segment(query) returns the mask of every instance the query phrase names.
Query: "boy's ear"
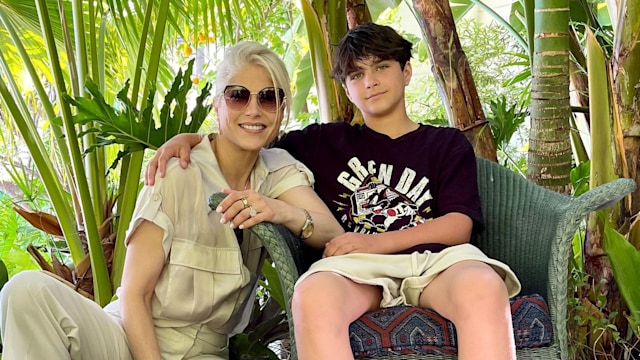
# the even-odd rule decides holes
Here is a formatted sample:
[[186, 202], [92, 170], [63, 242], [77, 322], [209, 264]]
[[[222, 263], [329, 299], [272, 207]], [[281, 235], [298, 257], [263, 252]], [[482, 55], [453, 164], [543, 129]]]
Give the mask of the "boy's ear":
[[412, 67], [410, 61], [407, 61], [405, 65], [403, 70], [404, 80], [405, 86], [409, 85], [412, 75]]
[[341, 83], [342, 86], [349, 100], [352, 101], [348, 88], [345, 83]]

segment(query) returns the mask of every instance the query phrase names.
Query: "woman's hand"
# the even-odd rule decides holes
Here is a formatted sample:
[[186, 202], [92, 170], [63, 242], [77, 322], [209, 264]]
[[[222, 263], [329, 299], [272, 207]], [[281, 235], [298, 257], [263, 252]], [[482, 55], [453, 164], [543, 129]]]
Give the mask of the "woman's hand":
[[167, 162], [172, 158], [177, 156], [180, 160], [180, 165], [183, 169], [187, 167], [190, 161], [190, 154], [192, 147], [196, 146], [202, 139], [202, 136], [198, 134], [188, 133], [183, 133], [173, 137], [163, 144], [156, 152], [149, 162], [145, 172], [145, 185], [150, 186], [154, 185], [156, 173], [162, 178], [165, 176]]
[[238, 191], [226, 189], [222, 190], [227, 195], [215, 210], [222, 215], [221, 222], [225, 224], [227, 223], [233, 228], [245, 229], [264, 221], [285, 225], [294, 235], [299, 235], [306, 218], [303, 208], [309, 212], [312, 218], [315, 229], [310, 237], [304, 241], [309, 245], [318, 248], [322, 248], [326, 242], [345, 232], [325, 205], [310, 186], [298, 186], [288, 190], [275, 199], [270, 198], [251, 190]]
[[278, 202], [252, 190], [247, 190], [239, 191], [227, 189], [222, 189], [227, 196], [220, 203], [215, 211], [222, 215], [221, 219], [221, 223], [226, 224], [228, 223], [231, 228], [245, 229], [261, 222], [266, 221], [277, 223], [276, 214], [278, 210]]

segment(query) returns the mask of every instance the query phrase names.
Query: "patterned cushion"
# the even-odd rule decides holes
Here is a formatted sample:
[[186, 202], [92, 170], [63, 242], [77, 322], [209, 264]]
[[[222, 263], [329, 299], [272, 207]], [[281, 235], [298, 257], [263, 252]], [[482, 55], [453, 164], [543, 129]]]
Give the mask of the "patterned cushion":
[[[453, 324], [435, 312], [424, 308], [405, 306], [396, 306], [366, 313], [350, 325], [349, 331], [352, 350], [356, 358], [384, 356], [407, 354], [457, 354], [457, 341], [455, 328]], [[511, 310], [512, 314], [516, 349], [546, 346], [550, 344], [552, 337], [552, 325], [547, 304], [540, 295], [535, 294], [511, 298]]]

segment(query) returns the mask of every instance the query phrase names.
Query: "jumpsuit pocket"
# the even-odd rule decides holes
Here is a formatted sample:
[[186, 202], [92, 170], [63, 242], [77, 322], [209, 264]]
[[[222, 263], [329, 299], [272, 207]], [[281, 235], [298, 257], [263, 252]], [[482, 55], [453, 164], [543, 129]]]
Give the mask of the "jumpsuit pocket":
[[215, 318], [220, 320], [230, 317], [235, 307], [235, 300], [240, 292], [249, 284], [250, 277], [242, 262], [242, 256], [238, 248], [226, 248], [203, 245], [190, 240], [175, 238], [172, 243], [168, 261], [159, 280], [162, 284], [157, 294], [161, 305], [160, 316], [192, 323], [202, 323]]

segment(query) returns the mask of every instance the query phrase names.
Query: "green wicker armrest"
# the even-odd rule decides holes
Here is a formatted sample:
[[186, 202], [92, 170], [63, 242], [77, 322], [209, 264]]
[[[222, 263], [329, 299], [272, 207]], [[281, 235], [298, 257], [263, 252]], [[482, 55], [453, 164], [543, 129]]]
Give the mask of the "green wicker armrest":
[[[309, 254], [315, 253], [304, 245], [300, 239], [294, 235], [284, 226], [267, 222], [263, 222], [247, 229], [260, 239], [274, 262], [282, 286], [286, 307], [286, 311], [292, 348], [295, 347], [293, 319], [291, 312], [291, 302], [294, 286], [300, 274], [308, 268], [309, 264], [312, 259]], [[210, 196], [209, 201], [209, 207], [214, 210], [219, 203], [227, 195], [223, 193], [215, 193]]]
[[522, 294], [538, 293], [545, 298], [549, 306], [554, 329], [554, 345], [559, 349], [561, 360], [568, 358], [567, 332], [566, 330], [568, 265], [572, 240], [581, 222], [589, 212], [612, 205], [635, 189], [635, 183], [629, 179], [619, 179], [591, 190], [579, 197], [566, 196], [541, 187], [498, 164], [484, 159], [478, 159], [478, 184], [486, 229], [471, 241], [491, 257], [503, 261], [511, 267], [522, 283]]

